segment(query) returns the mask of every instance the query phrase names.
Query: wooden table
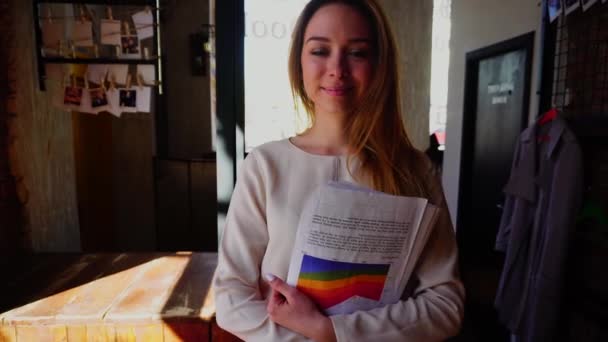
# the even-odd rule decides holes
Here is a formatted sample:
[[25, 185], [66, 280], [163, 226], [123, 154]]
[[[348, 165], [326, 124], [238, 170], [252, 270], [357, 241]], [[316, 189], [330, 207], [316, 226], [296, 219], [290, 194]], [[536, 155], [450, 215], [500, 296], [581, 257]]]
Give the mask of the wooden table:
[[236, 341], [236, 338], [217, 327], [214, 318], [215, 309], [211, 288], [211, 282], [217, 262], [217, 253], [175, 253], [77, 254], [43, 254], [1, 261], [2, 279], [0, 287], [0, 341], [214, 341]]

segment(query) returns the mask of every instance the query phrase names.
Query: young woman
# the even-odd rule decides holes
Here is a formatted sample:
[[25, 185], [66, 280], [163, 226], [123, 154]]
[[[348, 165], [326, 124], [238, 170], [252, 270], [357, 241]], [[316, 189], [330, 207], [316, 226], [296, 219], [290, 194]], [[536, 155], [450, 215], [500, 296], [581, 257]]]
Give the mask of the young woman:
[[[310, 118], [310, 128], [298, 136], [262, 145], [251, 152], [242, 165], [230, 206], [219, 253], [219, 261], [214, 286], [218, 325], [243, 339], [254, 341], [296, 341], [310, 339], [322, 341], [439, 341], [458, 333], [462, 319], [464, 290], [458, 277], [456, 243], [440, 184], [431, 171], [432, 165], [424, 155], [412, 146], [401, 119], [395, 43], [384, 15], [375, 0], [312, 0], [304, 9], [295, 27], [289, 59], [289, 74], [294, 97], [300, 100]], [[330, 180], [352, 181], [391, 194], [426, 197], [443, 209], [401, 301], [377, 309], [327, 317], [301, 292], [285, 283], [301, 208], [314, 189]]]

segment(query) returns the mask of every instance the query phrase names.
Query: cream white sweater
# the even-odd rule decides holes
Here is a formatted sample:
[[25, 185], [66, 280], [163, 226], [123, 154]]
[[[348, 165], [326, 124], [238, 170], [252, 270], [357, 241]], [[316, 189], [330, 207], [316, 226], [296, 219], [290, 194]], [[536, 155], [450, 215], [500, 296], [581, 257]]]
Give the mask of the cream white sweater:
[[[303, 151], [286, 139], [265, 144], [253, 150], [242, 164], [231, 201], [219, 250], [219, 260], [214, 283], [217, 322], [224, 329], [247, 341], [300, 341], [306, 338], [272, 322], [266, 312], [266, 299], [271, 290], [262, 276], [269, 272], [286, 280], [301, 208], [317, 186], [330, 180], [353, 180], [346, 168], [346, 157], [316, 155]], [[457, 333], [462, 322], [464, 290], [458, 276], [456, 242], [440, 184], [434, 177], [429, 177], [435, 189], [431, 202], [444, 208], [415, 270], [416, 281], [400, 302], [370, 311], [362, 311], [347, 315], [330, 316], [338, 341], [440, 341]]]

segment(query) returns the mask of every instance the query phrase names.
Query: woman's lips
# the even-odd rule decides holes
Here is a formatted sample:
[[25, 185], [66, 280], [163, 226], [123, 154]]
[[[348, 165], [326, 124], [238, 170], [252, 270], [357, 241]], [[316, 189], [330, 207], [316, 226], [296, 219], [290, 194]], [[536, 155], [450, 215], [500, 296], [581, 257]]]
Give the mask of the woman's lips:
[[329, 87], [325, 87], [327, 88], [322, 88], [328, 95], [333, 96], [343, 96], [347, 94], [352, 88], [346, 87], [335, 87], [331, 88]]

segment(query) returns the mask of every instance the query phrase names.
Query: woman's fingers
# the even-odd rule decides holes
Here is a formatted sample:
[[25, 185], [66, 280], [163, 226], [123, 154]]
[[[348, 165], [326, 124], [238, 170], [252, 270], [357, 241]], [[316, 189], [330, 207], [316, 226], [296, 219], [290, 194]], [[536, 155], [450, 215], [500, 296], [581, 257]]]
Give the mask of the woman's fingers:
[[277, 295], [281, 295], [289, 302], [293, 301], [294, 293], [294, 288], [289, 285], [281, 279], [271, 274], [267, 274], [265, 277], [269, 282], [270, 287], [273, 289], [273, 293], [272, 297]]

